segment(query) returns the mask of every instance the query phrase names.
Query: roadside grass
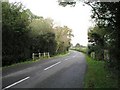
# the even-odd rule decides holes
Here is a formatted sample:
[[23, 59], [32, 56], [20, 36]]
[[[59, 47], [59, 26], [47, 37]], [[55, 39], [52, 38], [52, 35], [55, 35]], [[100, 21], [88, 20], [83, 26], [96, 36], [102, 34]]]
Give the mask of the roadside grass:
[[67, 55], [70, 54], [70, 51], [67, 51], [64, 53], [57, 54], [51, 57], [51, 58], [58, 57], [62, 57]]
[[87, 72], [85, 76], [84, 83], [84, 88], [118, 88], [118, 77], [117, 79], [118, 76], [113, 74], [110, 70], [105, 67], [105, 62], [104, 61], [100, 61], [94, 60], [88, 56], [86, 56], [86, 58], [88, 66]]
[[86, 54], [87, 48], [73, 48], [70, 50], [73, 50], [81, 52]]
[[41, 60], [47, 60], [52, 59], [58, 57], [63, 57], [69, 54], [69, 52], [65, 52], [65, 53], [58, 54], [50, 57], [51, 58], [46, 57], [42, 57], [39, 59], [40, 58], [35, 58], [35, 60], [31, 59], [28, 59], [22, 62], [17, 63], [9, 65], [7, 65], [1, 68], [6, 68], [18, 65], [23, 64], [28, 64], [40, 61]]

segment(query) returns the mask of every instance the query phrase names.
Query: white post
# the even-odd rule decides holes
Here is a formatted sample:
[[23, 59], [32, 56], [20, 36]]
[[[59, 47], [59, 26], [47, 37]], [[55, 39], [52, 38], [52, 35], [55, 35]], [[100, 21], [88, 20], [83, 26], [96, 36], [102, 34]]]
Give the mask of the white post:
[[34, 59], [34, 52], [32, 55], [33, 61]]
[[50, 56], [48, 51], [48, 53], [48, 59]]
[[41, 53], [39, 53], [39, 59], [41, 57]]
[[44, 58], [45, 56], [45, 51], [44, 53]]

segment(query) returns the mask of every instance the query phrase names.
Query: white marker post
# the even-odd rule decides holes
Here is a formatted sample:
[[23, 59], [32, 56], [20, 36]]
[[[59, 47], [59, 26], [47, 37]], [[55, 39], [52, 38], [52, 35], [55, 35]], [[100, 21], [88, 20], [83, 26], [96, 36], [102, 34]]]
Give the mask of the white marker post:
[[43, 53], [44, 55], [45, 58], [45, 52]]
[[41, 53], [39, 53], [39, 60], [41, 56]]
[[33, 52], [32, 57], [34, 61], [34, 56], [35, 54]]
[[48, 58], [50, 58], [49, 51], [48, 53]]

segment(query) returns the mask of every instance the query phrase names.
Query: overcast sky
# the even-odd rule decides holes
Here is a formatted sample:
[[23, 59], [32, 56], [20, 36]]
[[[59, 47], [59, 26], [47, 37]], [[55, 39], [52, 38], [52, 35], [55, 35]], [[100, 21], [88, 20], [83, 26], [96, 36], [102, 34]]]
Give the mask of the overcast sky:
[[77, 5], [75, 7], [71, 7], [69, 6], [65, 7], [59, 6], [57, 0], [9, 0], [9, 2], [22, 2], [25, 7], [30, 9], [32, 12], [33, 13], [37, 15], [42, 16], [45, 18], [49, 17], [52, 18], [57, 25], [62, 25], [60, 26], [66, 25], [70, 28], [72, 29], [74, 36], [72, 39], [72, 44], [75, 45], [76, 43], [80, 43], [82, 45], [87, 46], [87, 41], [88, 43], [87, 36], [87, 31], [90, 25], [91, 27], [92, 23], [90, 20], [91, 10], [91, 8], [89, 6], [85, 5], [84, 7], [82, 3], [75, 4]]

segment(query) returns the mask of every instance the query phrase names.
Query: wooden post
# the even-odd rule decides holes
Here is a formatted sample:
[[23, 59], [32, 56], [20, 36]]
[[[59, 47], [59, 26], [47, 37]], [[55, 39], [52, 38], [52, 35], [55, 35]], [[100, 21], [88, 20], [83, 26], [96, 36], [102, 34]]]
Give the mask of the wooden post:
[[50, 58], [49, 51], [48, 53], [48, 58]]
[[45, 58], [45, 52], [43, 53], [44, 55]]
[[41, 57], [41, 53], [39, 53], [39, 59]]
[[32, 57], [33, 61], [34, 60], [34, 56], [35, 54], [33, 52]]

